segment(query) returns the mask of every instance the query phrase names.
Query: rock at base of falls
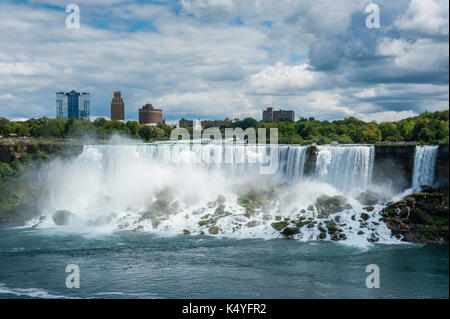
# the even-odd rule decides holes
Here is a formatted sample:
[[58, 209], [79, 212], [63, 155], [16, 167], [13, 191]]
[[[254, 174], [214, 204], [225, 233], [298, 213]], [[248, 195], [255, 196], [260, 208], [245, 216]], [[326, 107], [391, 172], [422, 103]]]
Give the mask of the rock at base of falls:
[[53, 217], [53, 221], [57, 226], [67, 225], [69, 222], [70, 217], [73, 215], [70, 211], [64, 210], [58, 210], [54, 213]]

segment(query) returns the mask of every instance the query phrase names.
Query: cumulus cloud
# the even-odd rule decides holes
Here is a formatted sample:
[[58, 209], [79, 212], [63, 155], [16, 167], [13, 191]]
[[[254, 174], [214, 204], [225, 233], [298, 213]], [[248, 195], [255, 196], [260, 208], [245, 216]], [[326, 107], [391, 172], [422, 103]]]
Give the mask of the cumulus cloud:
[[406, 13], [402, 15], [395, 21], [395, 25], [398, 29], [407, 31], [416, 32], [423, 35], [432, 36], [448, 36], [449, 32], [449, 2], [446, 0], [411, 0]]
[[448, 59], [449, 49], [448, 44], [445, 43], [435, 42], [428, 39], [420, 39], [414, 42], [401, 39], [396, 39], [384, 38], [379, 44], [377, 49], [379, 54], [383, 56], [389, 56], [393, 58], [393, 66], [414, 71], [440, 71], [444, 69], [448, 69]]
[[310, 89], [319, 84], [322, 77], [320, 73], [315, 72], [311, 70], [309, 65], [305, 63], [298, 65], [291, 66], [280, 63], [275, 64], [277, 65], [267, 67], [260, 72], [251, 77], [249, 83], [249, 89], [256, 94], [291, 94], [301, 90]]
[[92, 116], [109, 117], [109, 104], [114, 90], [121, 90], [125, 100], [127, 119], [137, 119], [139, 107], [148, 102], [163, 108], [166, 120], [173, 121], [182, 117], [198, 118], [253, 117], [260, 119], [262, 109], [269, 105], [295, 110], [297, 115], [330, 120], [350, 116], [372, 119], [390, 115], [399, 117], [448, 107], [448, 1], [380, 1], [382, 29], [366, 29], [364, 9], [368, 0], [349, 1], [233, 0], [176, 0], [151, 2], [110, 0], [76, 1], [81, 10], [81, 29], [65, 28], [65, 0], [35, 0], [21, 2], [5, 1], [0, 4], [0, 34], [2, 41], [0, 52], [0, 114], [9, 118], [55, 116], [55, 91], [72, 89], [91, 92]]

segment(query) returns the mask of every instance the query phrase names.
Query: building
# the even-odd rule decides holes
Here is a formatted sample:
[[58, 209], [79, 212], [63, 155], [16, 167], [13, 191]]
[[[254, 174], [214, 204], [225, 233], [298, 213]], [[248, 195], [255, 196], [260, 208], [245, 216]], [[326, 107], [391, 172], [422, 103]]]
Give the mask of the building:
[[84, 92], [80, 93], [73, 90], [67, 93], [61, 92], [56, 92], [56, 117], [62, 119], [67, 119], [71, 118], [89, 120], [90, 118], [90, 94]]
[[218, 127], [222, 126], [225, 122], [224, 120], [205, 120], [201, 121], [201, 127], [203, 128]]
[[124, 120], [124, 102], [121, 96], [121, 92], [119, 91], [115, 91], [112, 99], [111, 106], [111, 120], [125, 121]]
[[156, 109], [151, 105], [153, 104], [147, 104], [140, 108], [139, 111], [139, 124], [154, 124], [163, 123], [162, 113], [162, 109]]
[[273, 107], [268, 107], [267, 110], [262, 111], [264, 112], [262, 117], [264, 122], [275, 122], [286, 121], [290, 121], [294, 122], [295, 120], [295, 115], [294, 111], [290, 110], [281, 110], [275, 111]]
[[193, 127], [193, 120], [189, 120], [182, 118], [179, 122], [179, 127]]
[[190, 127], [203, 128], [216, 127], [220, 127], [225, 124], [228, 124], [236, 122], [235, 121], [228, 118], [224, 120], [189, 120], [182, 118], [179, 122], [179, 127]]

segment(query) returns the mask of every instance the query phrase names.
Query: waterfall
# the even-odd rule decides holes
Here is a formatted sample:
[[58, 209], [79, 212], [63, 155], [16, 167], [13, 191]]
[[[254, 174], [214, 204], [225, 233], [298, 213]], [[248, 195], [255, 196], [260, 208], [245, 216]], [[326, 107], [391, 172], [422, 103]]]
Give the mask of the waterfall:
[[371, 180], [374, 161], [374, 146], [320, 146], [316, 166], [316, 177], [321, 180], [328, 183], [341, 190], [349, 190], [357, 188], [364, 189], [367, 187]]
[[[289, 182], [294, 182], [302, 180], [304, 175], [304, 169], [308, 152], [308, 146], [290, 145], [281, 145], [269, 146], [229, 144], [218, 143], [200, 144], [166, 142], [162, 143], [144, 144], [85, 146], [86, 150], [91, 148], [105, 154], [104, 159], [112, 163], [105, 163], [104, 167], [115, 166], [114, 162], [125, 157], [130, 159], [147, 160], [157, 162], [167, 166], [180, 165], [199, 165], [208, 169], [220, 168], [235, 176], [246, 173], [258, 173], [257, 167], [266, 160], [269, 152], [278, 152], [278, 168], [277, 173]], [[316, 178], [324, 182], [328, 183], [341, 190], [347, 191], [356, 188], [364, 189], [370, 183], [374, 159], [374, 146], [320, 146], [316, 164]]]
[[412, 183], [412, 189], [419, 189], [423, 185], [433, 185], [435, 174], [436, 162], [438, 150], [438, 146], [416, 146], [415, 150], [414, 161], [414, 165]]
[[[321, 195], [335, 196], [344, 195], [349, 204], [332, 218], [341, 228], [346, 242], [364, 245], [374, 236], [382, 242], [391, 241], [391, 232], [384, 223], [378, 223], [376, 213], [371, 213], [369, 219], [375, 221], [361, 235], [359, 217], [363, 211], [361, 204], [353, 198], [356, 192], [370, 183], [374, 156], [374, 146], [319, 146], [316, 167], [316, 178], [304, 179], [304, 168], [308, 155], [309, 146], [291, 145], [241, 145], [222, 143], [207, 143], [197, 144], [177, 142], [160, 142], [149, 144], [144, 143], [113, 145], [85, 145], [82, 154], [69, 161], [54, 160], [45, 167], [39, 177], [45, 191], [38, 204], [41, 215], [46, 216], [44, 225], [53, 226], [55, 213], [62, 210], [70, 213], [70, 226], [80, 231], [95, 228], [100, 231], [117, 230], [164, 232], [182, 235], [187, 229], [192, 235], [209, 234], [218, 227], [221, 235], [249, 238], [273, 238], [282, 236], [274, 226], [282, 220], [297, 220], [300, 213], [309, 223], [294, 237], [301, 240], [332, 239], [331, 235], [323, 231], [325, 219], [318, 216], [318, 207], [310, 209]], [[260, 161], [269, 153], [279, 155], [278, 167], [273, 176], [259, 172]], [[41, 218], [30, 221], [31, 226], [41, 225]]]
[[295, 181], [302, 177], [303, 177], [304, 169], [307, 157], [307, 151], [308, 147], [302, 146], [287, 146], [283, 145], [279, 147], [279, 172], [286, 177], [289, 181]]

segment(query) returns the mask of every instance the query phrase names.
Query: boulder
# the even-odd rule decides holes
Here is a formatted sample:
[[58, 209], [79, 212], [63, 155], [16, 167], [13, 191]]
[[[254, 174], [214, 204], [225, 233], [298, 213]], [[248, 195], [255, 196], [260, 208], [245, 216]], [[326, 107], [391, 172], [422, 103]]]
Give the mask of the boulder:
[[152, 223], [152, 227], [156, 229], [161, 223], [161, 221], [157, 219], [155, 220], [153, 220]]
[[219, 205], [215, 211], [215, 213], [213, 214], [218, 215], [224, 215], [225, 213], [225, 206], [223, 204], [219, 204]]
[[58, 210], [54, 213], [53, 218], [53, 222], [57, 225], [59, 226], [68, 224], [70, 219], [73, 215], [70, 211], [64, 210]]
[[429, 193], [433, 192], [433, 190], [432, 186], [426, 185], [421, 185], [421, 192], [425, 193]]
[[208, 221], [206, 220], [202, 220], [198, 222], [199, 226], [206, 226], [208, 223]]
[[318, 212], [323, 215], [336, 213], [344, 210], [344, 204], [345, 206], [347, 199], [344, 197], [339, 195], [333, 196], [329, 196], [324, 194], [319, 196], [316, 200], [316, 204], [315, 204]]
[[366, 213], [361, 213], [360, 217], [365, 221], [366, 221], [371, 217]]
[[139, 225], [131, 231], [135, 232], [138, 231], [145, 229], [144, 228], [144, 226], [140, 225]]
[[331, 238], [331, 240], [335, 241], [339, 241], [340, 239], [338, 235], [336, 234], [334, 234]]
[[254, 220], [253, 220], [249, 222], [245, 225], [250, 228], [254, 227], [258, 225], [258, 222]]
[[379, 202], [383, 200], [383, 196], [380, 194], [369, 190], [359, 194], [356, 199], [362, 204], [365, 205], [375, 205]]
[[287, 236], [291, 236], [296, 234], [300, 232], [299, 227], [287, 227], [282, 231], [283, 235]]
[[284, 228], [288, 226], [288, 223], [284, 221], [279, 221], [281, 222], [276, 222], [271, 224], [271, 225], [275, 230], [280, 231]]
[[213, 226], [209, 228], [209, 233], [213, 235], [217, 235], [219, 233], [219, 229], [221, 229], [217, 226]]
[[326, 223], [326, 226], [329, 234], [333, 234], [333, 233], [337, 232], [337, 228], [334, 222], [332, 221], [328, 221], [330, 222]]

